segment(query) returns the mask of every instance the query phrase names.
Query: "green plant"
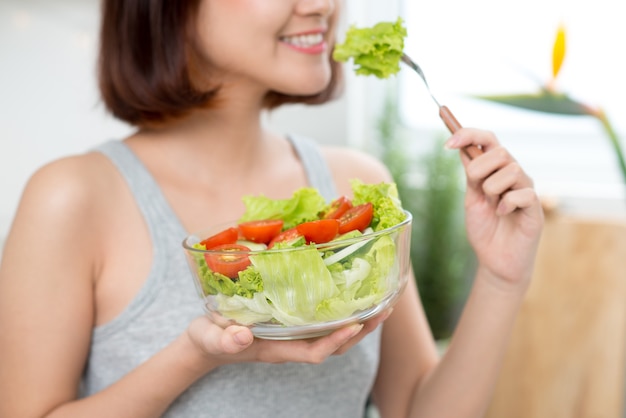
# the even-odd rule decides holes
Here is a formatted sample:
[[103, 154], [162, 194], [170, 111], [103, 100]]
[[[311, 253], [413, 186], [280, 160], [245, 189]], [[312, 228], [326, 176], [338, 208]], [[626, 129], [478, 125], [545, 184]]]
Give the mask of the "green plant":
[[593, 117], [599, 121], [614, 150], [623, 179], [626, 185], [626, 158], [619, 138], [603, 108], [588, 105], [572, 99], [569, 95], [558, 90], [556, 81], [565, 58], [566, 48], [566, 33], [564, 25], [560, 25], [557, 30], [552, 52], [552, 76], [544, 85], [540, 85], [539, 91], [534, 93], [503, 95], [490, 95], [476, 96], [477, 98], [502, 104], [534, 111], [561, 115]]
[[[466, 299], [470, 282], [468, 273], [472, 271], [473, 254], [465, 236], [460, 167], [456, 153], [445, 152], [442, 138], [434, 140], [432, 146], [424, 156], [411, 158], [407, 141], [418, 141], [423, 139], [408, 137], [407, 133], [399, 131], [401, 126], [394, 95], [389, 94], [378, 123], [377, 153], [389, 168], [396, 183], [404, 206], [414, 217], [411, 248], [411, 258], [422, 303], [434, 337], [439, 340], [449, 338], [457, 322], [460, 309]], [[424, 178], [423, 184], [412, 184], [410, 178]]]
[[426, 170], [425, 174], [426, 183], [424, 187], [414, 190], [412, 194], [412, 210], [420, 219], [415, 225], [412, 258], [418, 286], [422, 295], [422, 301], [433, 333], [437, 339], [449, 338], [458, 319], [460, 308], [465, 299], [468, 288], [471, 257], [471, 251], [466, 238], [463, 214], [463, 194], [461, 189], [458, 156], [454, 153], [446, 152], [443, 146], [444, 138], [434, 141], [431, 151], [420, 159]]

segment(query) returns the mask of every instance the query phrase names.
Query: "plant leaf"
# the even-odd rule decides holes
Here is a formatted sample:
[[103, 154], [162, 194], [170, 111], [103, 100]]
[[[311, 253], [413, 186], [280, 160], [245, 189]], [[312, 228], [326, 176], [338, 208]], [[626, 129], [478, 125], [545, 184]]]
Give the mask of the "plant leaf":
[[566, 32], [565, 27], [562, 23], [561, 25], [559, 25], [553, 47], [552, 64], [553, 77], [555, 80], [558, 75], [563, 63], [566, 51]]
[[564, 115], [592, 115], [591, 111], [588, 106], [574, 100], [565, 94], [555, 93], [543, 90], [535, 94], [494, 95], [488, 96], [473, 96], [479, 99], [539, 112]]

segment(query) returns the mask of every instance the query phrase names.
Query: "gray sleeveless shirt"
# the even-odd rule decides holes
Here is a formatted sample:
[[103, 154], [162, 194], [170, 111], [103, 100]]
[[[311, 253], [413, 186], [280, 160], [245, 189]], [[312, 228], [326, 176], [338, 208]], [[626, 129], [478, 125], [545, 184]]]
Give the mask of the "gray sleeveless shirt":
[[[81, 398], [100, 391], [121, 378], [164, 347], [184, 331], [192, 320], [203, 313], [181, 246], [186, 232], [148, 171], [130, 149], [122, 141], [109, 141], [95, 148], [111, 160], [124, 177], [143, 215], [151, 236], [153, 248], [153, 259], [151, 269], [140, 291], [120, 315], [113, 320], [94, 329], [92, 343], [81, 386]], [[379, 361], [380, 333], [379, 328], [345, 354], [331, 357], [321, 365], [314, 365], [294, 363], [280, 364], [247, 363], [222, 366], [207, 374], [190, 387], [170, 406], [163, 417], [220, 417], [229, 418], [252, 417], [324, 417], [363, 418], [367, 398], [372, 387]], [[337, 195], [331, 174], [314, 141], [301, 137], [291, 137], [290, 140], [300, 159], [306, 172], [310, 186], [318, 188], [324, 197], [329, 200]]]

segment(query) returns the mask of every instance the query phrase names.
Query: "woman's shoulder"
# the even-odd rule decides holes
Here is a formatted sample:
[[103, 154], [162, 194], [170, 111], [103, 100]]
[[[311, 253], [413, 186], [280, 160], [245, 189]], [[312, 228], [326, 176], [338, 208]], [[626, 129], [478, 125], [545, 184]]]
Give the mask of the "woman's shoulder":
[[46, 219], [50, 222], [61, 222], [65, 220], [74, 223], [82, 218], [86, 220], [92, 217], [101, 205], [106, 203], [106, 198], [114, 182], [115, 170], [103, 155], [93, 152], [62, 157], [49, 162], [37, 169], [30, 177], [25, 185], [20, 205], [20, 210], [42, 219]]
[[392, 181], [392, 177], [387, 167], [375, 156], [359, 149], [347, 146], [336, 146], [326, 145], [321, 147], [321, 151], [327, 162], [332, 172], [340, 194], [347, 194], [351, 189], [350, 180], [357, 178], [366, 183], [375, 183]]

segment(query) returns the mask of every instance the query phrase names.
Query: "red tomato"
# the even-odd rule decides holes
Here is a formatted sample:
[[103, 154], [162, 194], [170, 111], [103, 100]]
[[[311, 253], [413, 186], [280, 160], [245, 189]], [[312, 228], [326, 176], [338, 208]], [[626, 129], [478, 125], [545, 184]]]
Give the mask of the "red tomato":
[[236, 244], [224, 244], [211, 249], [211, 252], [203, 253], [208, 266], [213, 272], [219, 273], [230, 278], [238, 278], [238, 272], [244, 270], [250, 263], [249, 256], [244, 252], [251, 251], [248, 247]]
[[339, 221], [336, 219], [323, 219], [302, 223], [295, 228], [303, 235], [308, 242], [321, 243], [325, 243], [332, 240], [337, 236], [339, 229]]
[[237, 229], [238, 228], [230, 227], [207, 238], [200, 242], [200, 244], [204, 245], [206, 249], [211, 249], [217, 246], [227, 244], [233, 244], [237, 241], [239, 233]]
[[329, 210], [324, 214], [324, 219], [339, 219], [346, 211], [352, 207], [351, 200], [345, 196], [341, 196], [333, 201], [330, 206]]
[[250, 241], [267, 244], [281, 232], [284, 223], [283, 220], [258, 220], [256, 221], [252, 221], [241, 223], [238, 226], [239, 230], [244, 238]]
[[270, 249], [278, 242], [282, 242], [294, 240], [303, 235], [295, 228], [291, 228], [277, 235], [268, 245], [268, 249]]
[[339, 219], [339, 233], [342, 234], [354, 230], [362, 231], [370, 225], [373, 215], [373, 207], [372, 203], [368, 202], [363, 204], [355, 206], [344, 213]]

